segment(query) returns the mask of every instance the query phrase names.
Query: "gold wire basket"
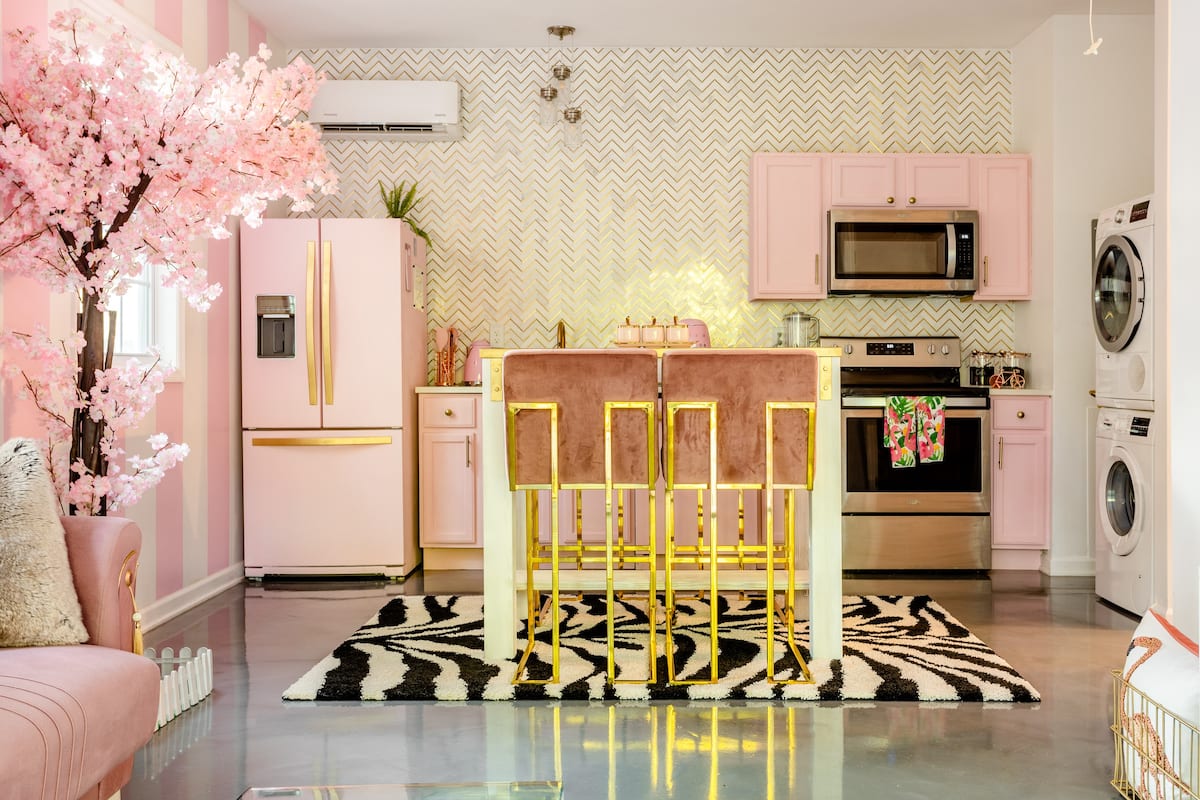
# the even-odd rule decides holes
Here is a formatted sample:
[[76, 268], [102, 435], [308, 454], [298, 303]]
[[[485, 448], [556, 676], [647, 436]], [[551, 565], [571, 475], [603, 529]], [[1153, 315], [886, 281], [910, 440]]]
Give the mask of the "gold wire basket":
[[1194, 725], [1168, 710], [1125, 680], [1120, 671], [1113, 671], [1113, 731], [1115, 753], [1112, 786], [1127, 800], [1200, 800], [1200, 731]]

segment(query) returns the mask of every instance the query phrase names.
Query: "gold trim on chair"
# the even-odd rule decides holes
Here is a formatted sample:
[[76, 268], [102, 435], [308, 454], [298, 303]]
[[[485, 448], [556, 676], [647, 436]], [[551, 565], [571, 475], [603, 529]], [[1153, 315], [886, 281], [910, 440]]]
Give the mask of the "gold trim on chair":
[[[606, 401], [604, 406], [605, 478], [605, 559], [606, 581], [607, 665], [607, 679], [610, 685], [656, 683], [657, 650], [656, 645], [656, 608], [657, 604], [656, 577], [657, 550], [656, 546], [655, 477], [656, 403], [652, 401]], [[644, 679], [616, 679], [615, 652], [614, 535], [612, 497], [615, 485], [613, 481], [613, 439], [612, 428], [613, 410], [642, 410], [646, 415], [647, 469], [647, 488], [649, 493], [648, 516], [648, 544], [645, 556], [636, 552], [639, 548], [625, 543], [623, 536], [623, 520], [619, 520], [615, 533], [618, 539], [618, 553], [623, 568], [628, 564], [646, 564], [648, 568], [647, 614], [649, 634], [648, 651], [648, 678]], [[623, 490], [617, 489], [619, 502]]]
[[125, 555], [120, 569], [122, 581], [129, 595], [132, 608], [131, 618], [132, 622], [132, 631], [131, 652], [137, 655], [144, 655], [143, 631], [141, 626], [142, 616], [137, 605], [134, 586], [139, 563], [135, 560], [131, 567], [129, 561], [137, 556], [138, 550], [131, 550]]
[[776, 410], [807, 410], [807, 440], [806, 479], [802, 488], [812, 491], [815, 459], [816, 402], [767, 402], [765, 408], [765, 480], [763, 490], [765, 494], [765, 545], [767, 581], [766, 598], [766, 617], [767, 635], [766, 639], [767, 679], [769, 683], [793, 684], [814, 682], [811, 673], [795, 642], [795, 492], [797, 487], [791, 484], [778, 486], [784, 490], [785, 518], [785, 542], [782, 549], [787, 562], [787, 586], [785, 592], [785, 604], [780, 614], [787, 627], [787, 644], [798, 664], [803, 679], [776, 679], [774, 672], [775, 567], [774, 562], [776, 547], [774, 540], [774, 491], [777, 487], [774, 480], [774, 423]]
[[[511, 681], [515, 684], [547, 684], [558, 683], [560, 679], [559, 536], [558, 500], [559, 484], [558, 459], [558, 432], [559, 404], [542, 402], [520, 403], [508, 403], [506, 414], [506, 428], [510, 490], [526, 489], [526, 559], [528, 608], [527, 613], [527, 644]], [[550, 679], [522, 679], [528, 661], [536, 644], [535, 631], [538, 618], [539, 593], [534, 589], [533, 575], [538, 553], [538, 509], [536, 489], [550, 489], [551, 512], [551, 549], [552, 670]], [[532, 411], [548, 411], [550, 415], [550, 484], [517, 484], [516, 416], [520, 411]]]
[[[718, 570], [719, 556], [716, 503], [717, 493], [717, 403], [712, 401], [668, 401], [666, 405], [665, 417], [666, 433], [666, 498], [667, 518], [665, 572], [665, 617], [668, 679], [671, 684], [681, 685], [714, 683], [718, 682]], [[698, 565], [701, 555], [705, 550], [703, 543], [702, 489], [708, 489], [709, 532], [711, 543], [708, 548], [710, 623], [710, 680], [681, 680], [677, 678], [674, 659], [673, 627], [675, 612], [675, 600], [672, 576], [679, 549], [675, 541], [674, 491], [678, 488], [697, 488], [697, 546], [688, 549], [694, 554], [694, 563]], [[675, 484], [675, 415], [684, 410], [707, 411], [709, 416], [709, 479], [707, 484]]]

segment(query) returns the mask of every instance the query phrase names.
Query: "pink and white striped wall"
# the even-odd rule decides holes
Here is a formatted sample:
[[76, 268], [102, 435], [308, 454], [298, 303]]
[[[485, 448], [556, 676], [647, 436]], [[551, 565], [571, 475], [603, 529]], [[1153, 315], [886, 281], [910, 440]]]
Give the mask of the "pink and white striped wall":
[[[143, 430], [129, 435], [130, 448], [159, 430], [189, 445], [192, 454], [134, 507], [121, 512], [137, 520], [143, 531], [144, 543], [138, 594], [149, 627], [242, 579], [242, 545], [238, 365], [236, 239], [205, 244], [211, 278], [225, 287], [223, 295], [206, 314], [185, 311], [184, 368], [181, 379], [169, 383]], [[145, 36], [158, 35], [160, 45], [175, 47], [200, 69], [233, 52], [248, 56], [266, 41], [281, 56], [284, 49], [268, 41], [266, 30], [232, 0], [81, 0], [86, 11], [101, 18], [108, 16]], [[0, 274], [0, 327], [29, 331], [38, 323], [63, 332], [71, 328], [70, 301], [26, 279]], [[58, 10], [74, 4], [71, 0], [0, 0], [0, 29], [30, 28], [45, 36], [50, 17]], [[0, 417], [3, 438], [38, 435], [35, 411], [6, 384], [0, 397]], [[0, 78], [9, 48], [5, 42]]]

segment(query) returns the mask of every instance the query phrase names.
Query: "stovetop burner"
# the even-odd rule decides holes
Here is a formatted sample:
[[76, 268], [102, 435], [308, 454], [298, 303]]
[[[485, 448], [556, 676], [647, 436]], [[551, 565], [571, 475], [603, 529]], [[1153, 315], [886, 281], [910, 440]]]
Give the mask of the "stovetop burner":
[[989, 390], [985, 387], [963, 386], [961, 382], [961, 346], [957, 337], [827, 337], [822, 339], [822, 346], [842, 348], [841, 375], [843, 406], [880, 406], [888, 395], [933, 395], [947, 397], [949, 406], [989, 407]]

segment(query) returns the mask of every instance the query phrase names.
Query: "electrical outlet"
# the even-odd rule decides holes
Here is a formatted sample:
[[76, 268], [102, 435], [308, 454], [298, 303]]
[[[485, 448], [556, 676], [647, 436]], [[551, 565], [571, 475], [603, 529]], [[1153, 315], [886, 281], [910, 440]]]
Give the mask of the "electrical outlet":
[[500, 347], [504, 346], [504, 325], [500, 322], [492, 322], [489, 327], [489, 332], [488, 341], [492, 347]]

